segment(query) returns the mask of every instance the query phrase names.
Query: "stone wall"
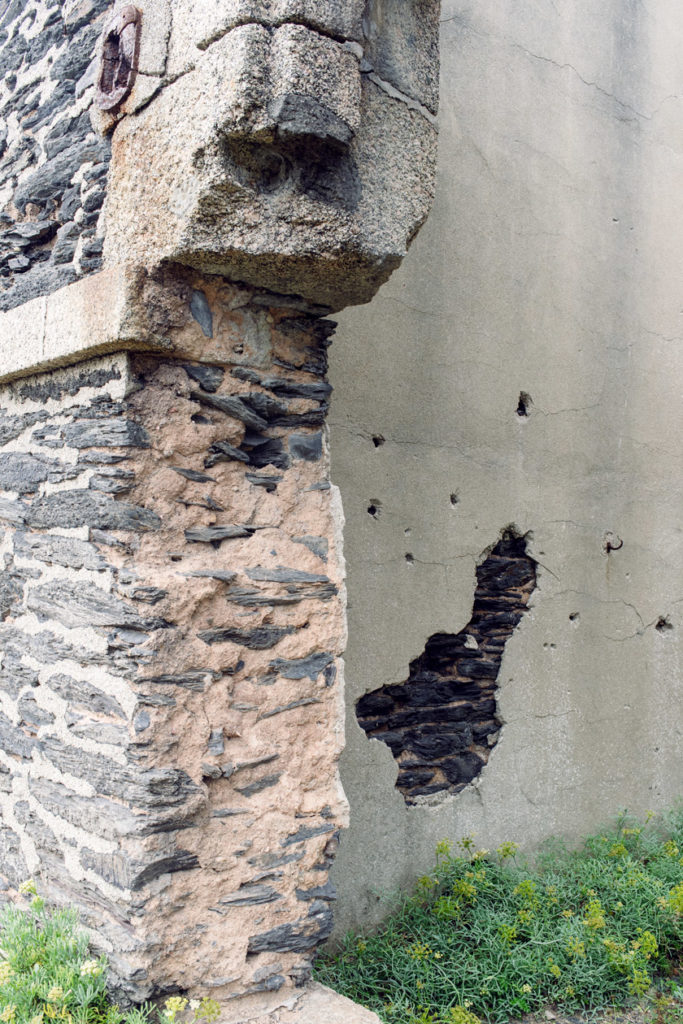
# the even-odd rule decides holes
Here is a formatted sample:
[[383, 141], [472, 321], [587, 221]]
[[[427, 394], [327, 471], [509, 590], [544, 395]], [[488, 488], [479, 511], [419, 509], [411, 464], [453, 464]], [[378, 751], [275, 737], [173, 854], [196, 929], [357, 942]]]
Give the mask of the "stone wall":
[[98, 235], [98, 224], [105, 193], [110, 156], [110, 141], [97, 135], [91, 125], [89, 110], [94, 92], [96, 43], [102, 30], [104, 13], [110, 6], [109, 0], [6, 0], [0, 6], [0, 310], [7, 310], [27, 300], [53, 291], [101, 268], [102, 239]]
[[[329, 866], [346, 809], [337, 780], [342, 651], [345, 635], [339, 508], [328, 478], [324, 420], [330, 389], [324, 376], [331, 325], [297, 311], [266, 306], [233, 288], [230, 306], [260, 340], [256, 351], [244, 339], [236, 365], [176, 361], [145, 355], [115, 355], [6, 385], [0, 394], [0, 518], [2, 522], [0, 594], [0, 870], [9, 892], [32, 873], [52, 900], [73, 902], [112, 963], [115, 985], [125, 998], [142, 999], [164, 992], [212, 993], [222, 1000], [290, 989], [307, 981], [312, 950], [331, 930]], [[195, 330], [201, 327], [208, 348], [218, 320], [206, 297], [209, 286], [191, 292]]]

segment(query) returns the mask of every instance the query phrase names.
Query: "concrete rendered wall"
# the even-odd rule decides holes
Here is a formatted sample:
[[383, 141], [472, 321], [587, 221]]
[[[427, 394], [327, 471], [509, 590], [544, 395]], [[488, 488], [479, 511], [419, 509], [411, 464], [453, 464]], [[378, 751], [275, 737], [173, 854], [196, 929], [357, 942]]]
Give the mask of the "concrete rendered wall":
[[[637, 812], [670, 804], [683, 790], [680, 648], [683, 612], [681, 439], [683, 207], [682, 7], [671, 0], [562, 4], [547, 0], [446, 0], [443, 5], [440, 177], [435, 208], [403, 267], [368, 306], [344, 312], [332, 351], [332, 478], [343, 490], [350, 635], [346, 658], [348, 725], [342, 775], [352, 814], [333, 873], [340, 891], [338, 931], [379, 917], [376, 891], [406, 883], [431, 864], [437, 840], [473, 832], [486, 848], [510, 838], [532, 848], [551, 832], [575, 837], [624, 806]], [[497, 693], [502, 732], [483, 772], [457, 796], [437, 795], [409, 807], [395, 785], [397, 765], [387, 744], [368, 738], [355, 719], [355, 703], [363, 694], [405, 679], [433, 633], [461, 631], [471, 617], [476, 565], [512, 523], [538, 563], [538, 581], [528, 611], [505, 647]]]

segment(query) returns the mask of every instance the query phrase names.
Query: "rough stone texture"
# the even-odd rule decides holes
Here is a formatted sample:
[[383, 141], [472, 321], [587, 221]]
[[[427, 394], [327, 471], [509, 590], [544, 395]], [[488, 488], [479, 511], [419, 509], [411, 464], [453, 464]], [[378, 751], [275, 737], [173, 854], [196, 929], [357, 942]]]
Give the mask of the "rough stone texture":
[[[109, 955], [118, 993], [136, 1000], [179, 989], [232, 1002], [237, 996], [284, 1003], [308, 977], [312, 952], [331, 933], [333, 889], [325, 881], [346, 809], [336, 770], [341, 740], [339, 714], [345, 625], [337, 495], [328, 483], [326, 445], [318, 443], [330, 392], [324, 378], [330, 324], [282, 307], [243, 304], [239, 323], [262, 323], [258, 347], [242, 332], [244, 359], [238, 367], [205, 347], [206, 364], [139, 355], [112, 356], [4, 386], [0, 392], [2, 571], [0, 578], [0, 873], [11, 889], [32, 872], [51, 899], [75, 903], [97, 946]], [[220, 339], [221, 311], [208, 280], [202, 288]], [[324, 557], [300, 540], [325, 537]], [[212, 455], [222, 443], [234, 455], [215, 462]], [[314, 438], [305, 452], [288, 440]], [[276, 474], [263, 449], [275, 452]]]
[[[350, 640], [346, 655], [348, 722], [342, 777], [352, 812], [332, 874], [340, 895], [334, 910], [339, 928], [365, 927], [383, 912], [375, 893], [393, 890], [431, 868], [437, 841], [475, 833], [477, 844], [491, 849], [513, 839], [532, 852], [549, 833], [576, 840], [626, 806], [635, 814], [672, 805], [683, 792], [681, 668], [683, 554], [681, 547], [681, 314], [679, 268], [683, 263], [683, 170], [678, 153], [683, 123], [679, 84], [683, 7], [672, 2], [578, 4], [445, 0], [442, 13], [440, 167], [435, 208], [404, 265], [368, 308], [343, 313], [331, 353], [332, 479], [341, 486], [346, 516]], [[406, 667], [434, 633], [457, 634], [470, 621], [480, 552], [511, 522], [525, 535], [539, 575], [531, 606], [505, 646], [496, 697], [503, 730], [483, 772], [457, 796], [436, 795], [410, 808], [395, 786], [398, 766], [386, 744], [368, 738], [356, 721], [355, 702], [369, 691], [406, 680]]]
[[443, 791], [458, 793], [479, 775], [497, 742], [501, 725], [496, 706], [497, 682], [505, 646], [521, 620], [536, 584], [535, 562], [526, 554], [526, 541], [507, 532], [476, 569], [477, 582], [471, 620], [459, 634], [438, 633], [428, 639], [423, 655], [411, 662], [409, 679], [403, 684], [383, 687], [363, 696], [356, 705], [357, 720], [369, 737], [380, 739], [389, 746], [400, 767], [396, 785], [410, 803]]
[[7, 310], [36, 296], [45, 295], [101, 268], [102, 239], [97, 236], [99, 215], [103, 203], [110, 155], [109, 141], [94, 134], [88, 112], [93, 97], [92, 80], [94, 52], [109, 0], [58, 3], [54, 0], [29, 0], [23, 3], [4, 3], [0, 8], [0, 250], [0, 310]]
[[[144, 108], [134, 93], [123, 105], [113, 136], [113, 156], [105, 214], [104, 265], [140, 265], [152, 270], [167, 260], [336, 309], [350, 303], [365, 302], [398, 265], [428, 211], [433, 194], [436, 130], [432, 114], [411, 96], [400, 93], [401, 82], [388, 65], [401, 66], [411, 51], [417, 74], [435, 84], [438, 2], [421, 2], [414, 21], [376, 15], [393, 39], [409, 28], [409, 39], [396, 49], [390, 42], [384, 70], [398, 85], [384, 82], [364, 61], [362, 46], [347, 37], [357, 35], [359, 5], [292, 3], [260, 5], [258, 17], [250, 4], [184, 6], [168, 25], [170, 79]], [[153, 172], [133, 174], [143, 155]], [[112, 118], [103, 118], [102, 130], [112, 128]]]

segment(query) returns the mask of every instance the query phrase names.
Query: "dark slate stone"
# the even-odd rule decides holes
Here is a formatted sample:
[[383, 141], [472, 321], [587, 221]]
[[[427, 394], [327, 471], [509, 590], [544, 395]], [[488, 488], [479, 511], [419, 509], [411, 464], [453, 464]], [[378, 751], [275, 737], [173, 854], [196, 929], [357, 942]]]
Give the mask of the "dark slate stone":
[[298, 680], [308, 677], [313, 681], [335, 660], [332, 654], [323, 652], [301, 659], [276, 659], [270, 662], [270, 668], [285, 678]]
[[190, 578], [211, 578], [227, 584], [231, 583], [237, 576], [237, 573], [228, 570], [210, 569], [205, 570], [197, 570], [181, 574]]
[[5, 620], [12, 612], [16, 605], [20, 603], [23, 597], [25, 581], [21, 574], [11, 570], [0, 571], [0, 620]]
[[290, 464], [289, 456], [285, 454], [282, 438], [263, 438], [259, 440], [257, 434], [246, 435], [241, 448], [247, 453], [249, 463], [253, 468], [262, 469], [271, 466], [277, 469], [287, 469]]
[[5, 753], [25, 759], [31, 759], [34, 748], [39, 745], [35, 738], [27, 735], [18, 727], [13, 725], [4, 714], [0, 711], [0, 747]]
[[435, 734], [426, 734], [422, 731], [418, 733], [411, 731], [407, 733], [404, 740], [406, 747], [419, 756], [430, 760], [439, 759], [466, 749], [472, 742], [471, 729], [466, 723], [462, 723], [462, 731], [445, 733], [440, 731]]
[[238, 891], [228, 894], [220, 899], [217, 906], [211, 909], [221, 912], [220, 908], [236, 906], [255, 906], [275, 902], [283, 897], [271, 886], [247, 883], [242, 885]]
[[52, 723], [56, 720], [54, 714], [38, 705], [37, 701], [30, 695], [24, 695], [20, 700], [17, 707], [23, 724], [35, 728]]
[[194, 319], [200, 326], [205, 337], [209, 338], [213, 338], [213, 315], [206, 295], [203, 291], [195, 289], [192, 293], [190, 304], [190, 311]]
[[47, 419], [48, 413], [41, 411], [35, 411], [21, 416], [0, 414], [0, 445], [4, 445], [9, 441], [13, 440], [19, 436], [25, 429]]
[[[65, 395], [74, 396], [84, 387], [98, 389], [115, 380], [120, 380], [121, 372], [119, 366], [110, 365], [93, 369], [75, 369], [57, 377], [45, 374], [31, 382], [18, 382], [15, 386], [20, 399], [44, 402], [50, 399], [61, 400]], [[41, 414], [41, 418], [45, 418], [45, 414]]]
[[56, 673], [48, 678], [45, 685], [58, 694], [71, 706], [81, 707], [93, 712], [118, 718], [125, 721], [126, 715], [117, 700], [89, 682], [82, 680], [76, 680], [64, 673]]
[[289, 438], [289, 451], [292, 458], [311, 462], [317, 461], [322, 457], [323, 445], [323, 440], [322, 433], [315, 434], [292, 434]]
[[329, 550], [329, 542], [327, 538], [323, 537], [306, 535], [299, 537], [292, 537], [293, 543], [303, 544], [323, 561], [327, 563]]
[[260, 380], [261, 386], [282, 397], [310, 399], [323, 402], [327, 400], [333, 391], [332, 386], [326, 381], [304, 382], [288, 380], [284, 378], [272, 377], [265, 377]]
[[313, 574], [286, 567], [269, 568], [256, 567], [246, 569], [246, 575], [253, 581], [284, 583], [330, 583], [329, 577], [325, 575]]
[[61, 580], [50, 582], [31, 589], [27, 599], [27, 607], [42, 619], [60, 622], [70, 628], [85, 626], [120, 626], [143, 630], [162, 628], [166, 625], [162, 620], [141, 618], [134, 608], [93, 584], [80, 581], [76, 582]]
[[206, 482], [215, 482], [215, 478], [195, 470], [179, 467], [171, 466], [170, 468], [175, 472], [187, 479], [193, 482], [205, 483]]
[[13, 541], [15, 552], [23, 557], [35, 559], [42, 562], [76, 569], [103, 570], [108, 566], [105, 560], [94, 544], [75, 538], [46, 534], [28, 534], [16, 531]]
[[60, 770], [78, 778], [86, 779], [98, 794], [122, 799], [132, 805], [137, 805], [141, 810], [178, 808], [199, 796], [200, 789], [183, 770], [169, 768], [144, 770], [133, 765], [122, 766], [106, 757], [65, 743], [55, 737], [46, 737], [41, 743], [41, 750], [45, 757]]
[[282, 773], [273, 773], [242, 787], [236, 786], [235, 788], [241, 795], [248, 798], [276, 785], [279, 781]]
[[249, 937], [247, 956], [265, 952], [305, 952], [321, 944], [330, 936], [333, 926], [333, 914], [327, 903], [323, 901], [313, 901], [307, 916], [295, 922], [281, 925], [264, 933]]
[[138, 891], [151, 881], [163, 875], [193, 870], [199, 867], [199, 861], [196, 855], [184, 850], [180, 850], [169, 856], [161, 858], [146, 865], [132, 860], [120, 853], [110, 854], [97, 853], [85, 847], [81, 852], [80, 860], [84, 867], [95, 872], [106, 881], [117, 888]]
[[485, 762], [474, 753], [465, 753], [460, 756], [449, 758], [440, 762], [439, 766], [443, 771], [449, 781], [454, 784], [459, 783], [468, 783], [474, 779], [480, 772]]
[[42, 529], [61, 527], [73, 528], [85, 525], [102, 530], [117, 530], [139, 532], [145, 532], [159, 529], [162, 521], [155, 513], [148, 509], [118, 501], [107, 495], [85, 490], [61, 491], [41, 498], [32, 504], [26, 515], [26, 520], [29, 525]]
[[69, 424], [64, 428], [64, 437], [67, 444], [71, 447], [82, 448], [105, 447], [132, 447], [146, 449], [150, 448], [150, 439], [148, 433], [141, 425], [127, 419], [95, 420], [87, 419]]
[[21, 801], [15, 804], [14, 810], [17, 820], [22, 826], [22, 830], [32, 839], [38, 849], [44, 852], [48, 852], [52, 858], [63, 859], [55, 834], [52, 830], [31, 808], [27, 801]]
[[220, 628], [203, 631], [198, 634], [199, 638], [209, 645], [230, 642], [255, 650], [264, 650], [272, 648], [284, 637], [293, 634], [297, 629], [292, 626], [280, 627], [267, 625], [250, 630], [244, 630], [236, 628]]
[[297, 832], [290, 835], [280, 844], [285, 847], [325, 834], [333, 832], [336, 828], [331, 824], [325, 824], [320, 826], [302, 826]]
[[89, 160], [99, 162], [106, 160], [109, 154], [109, 146], [106, 141], [93, 135], [77, 143], [46, 162], [19, 184], [14, 194], [14, 202], [18, 210], [23, 214], [29, 202], [39, 205], [43, 205], [51, 200], [59, 199], [82, 164]]
[[165, 599], [168, 595], [168, 591], [152, 586], [138, 586], [133, 588], [126, 595], [133, 600], [153, 606]]
[[25, 525], [28, 508], [23, 502], [13, 501], [0, 497], [0, 519], [10, 523], [15, 526], [20, 526]]
[[277, 485], [281, 482], [283, 478], [281, 475], [275, 476], [261, 476], [247, 473], [245, 476], [248, 482], [255, 486], [262, 487], [269, 493], [274, 493], [277, 489]]
[[267, 428], [267, 421], [255, 413], [240, 396], [214, 395], [203, 392], [191, 392], [191, 398], [199, 403], [212, 407], [241, 422], [253, 430], [261, 432]]
[[205, 468], [209, 469], [222, 462], [227, 461], [237, 461], [248, 464], [251, 461], [249, 455], [225, 441], [219, 441], [211, 445], [209, 449], [209, 453], [204, 462]]
[[220, 677], [220, 673], [207, 669], [201, 669], [178, 674], [164, 674], [157, 676], [139, 679], [140, 684], [162, 685], [179, 687], [197, 693], [203, 693], [210, 683]]
[[29, 877], [29, 872], [21, 850], [20, 838], [7, 826], [0, 824], [0, 877], [6, 878], [15, 890], [24, 881]]
[[195, 527], [185, 531], [185, 538], [188, 543], [219, 543], [225, 540], [251, 536], [255, 533], [255, 528], [246, 526], [225, 524], [220, 526]]
[[115, 840], [124, 836], [143, 835], [146, 822], [145, 816], [136, 814], [123, 804], [99, 796], [85, 797], [68, 788], [63, 784], [39, 777], [31, 776], [29, 780], [30, 793], [46, 811], [88, 832], [106, 839]]
[[308, 902], [315, 900], [333, 901], [337, 899], [337, 893], [336, 886], [330, 880], [324, 885], [306, 890], [296, 889], [296, 895], [298, 900]]
[[132, 471], [114, 467], [104, 467], [102, 473], [93, 474], [88, 483], [88, 488], [108, 494], [120, 494], [125, 493], [131, 489], [135, 483], [135, 473]]

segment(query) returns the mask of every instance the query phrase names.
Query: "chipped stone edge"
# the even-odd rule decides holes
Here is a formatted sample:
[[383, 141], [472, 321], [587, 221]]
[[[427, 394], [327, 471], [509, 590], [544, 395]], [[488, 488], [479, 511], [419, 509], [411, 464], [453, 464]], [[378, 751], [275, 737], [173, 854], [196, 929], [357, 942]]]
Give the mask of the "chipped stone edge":
[[140, 268], [113, 267], [82, 279], [45, 296], [32, 299], [0, 315], [0, 384], [36, 373], [74, 364], [107, 353], [130, 350], [173, 351], [171, 340], [150, 325], [139, 297], [145, 274]]
[[372, 1011], [360, 1005], [319, 983], [313, 981], [304, 989], [290, 998], [275, 1005], [258, 1007], [257, 1002], [248, 1008], [242, 1001], [238, 1017], [224, 1011], [219, 1024], [381, 1024], [380, 1018]]

